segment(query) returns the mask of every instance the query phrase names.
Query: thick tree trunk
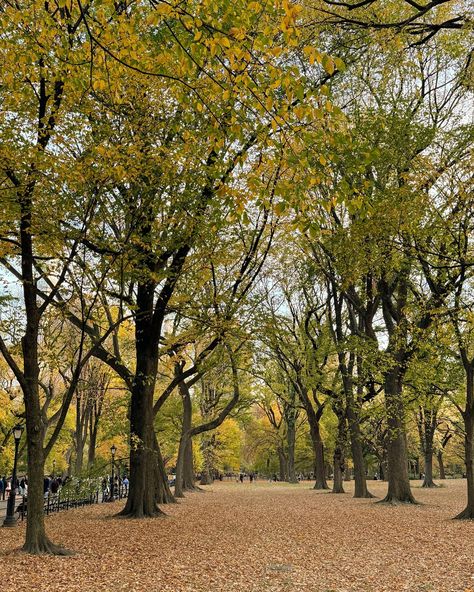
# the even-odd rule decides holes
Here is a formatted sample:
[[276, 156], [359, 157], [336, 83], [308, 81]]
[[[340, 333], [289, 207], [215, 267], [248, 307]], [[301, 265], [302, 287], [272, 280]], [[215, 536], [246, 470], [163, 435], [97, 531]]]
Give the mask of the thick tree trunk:
[[184, 491], [195, 491], [199, 489], [195, 485], [194, 463], [193, 454], [193, 440], [190, 436], [187, 440], [184, 457], [183, 480], [183, 487]]
[[386, 373], [385, 380], [385, 395], [388, 431], [387, 442], [388, 480], [388, 493], [382, 502], [391, 503], [416, 503], [411, 491], [408, 472], [408, 462], [404, 421], [404, 411], [400, 370], [398, 364], [397, 366]]
[[310, 424], [310, 432], [312, 440], [315, 459], [314, 468], [315, 483], [313, 488], [317, 490], [322, 490], [329, 489], [326, 479], [325, 470], [324, 447], [320, 433], [319, 420], [311, 426]]
[[187, 432], [184, 435], [182, 432], [179, 444], [177, 460], [176, 465], [176, 473], [174, 494], [176, 498], [180, 498], [184, 497], [184, 470], [185, 456], [186, 440], [188, 439]]
[[421, 487], [428, 488], [432, 488], [437, 487], [433, 480], [433, 450], [431, 445], [426, 448], [424, 455], [424, 479]]
[[474, 416], [469, 413], [464, 413], [465, 433], [465, 461], [466, 471], [467, 493], [467, 504], [465, 509], [455, 517], [458, 519], [474, 519], [474, 470], [473, 472], [474, 452], [473, 448], [474, 442]]
[[[28, 465], [28, 512], [26, 528], [26, 538], [23, 550], [28, 553], [35, 554], [48, 554], [63, 555], [70, 554], [65, 549], [52, 543], [47, 536], [45, 531], [43, 486], [44, 480], [44, 460], [43, 443], [44, 435], [37, 389], [31, 380], [30, 385], [31, 392], [25, 392], [25, 402], [27, 433]], [[25, 366], [29, 364], [25, 360]]]
[[[183, 407], [181, 434], [178, 451], [176, 470], [175, 491], [174, 495], [178, 498], [184, 497], [184, 492], [188, 485], [185, 481], [185, 475], [190, 471], [186, 466], [189, 462], [189, 447], [191, 439], [189, 435], [192, 425], [192, 404], [189, 391], [184, 384], [180, 381], [179, 390], [181, 395]], [[191, 452], [192, 455], [192, 447]]]
[[362, 441], [362, 437], [360, 427], [358, 410], [353, 399], [352, 393], [346, 393], [347, 401], [347, 406], [346, 411], [349, 428], [351, 451], [354, 468], [354, 498], [370, 498], [374, 497], [368, 490], [366, 478], [366, 467], [363, 454]]
[[158, 516], [164, 513], [159, 509], [156, 494], [159, 487], [159, 473], [157, 469], [158, 465], [158, 456], [155, 450], [155, 435], [153, 429], [153, 391], [149, 384], [137, 384], [132, 393], [131, 416], [130, 482], [129, 493], [125, 507], [120, 515], [133, 518], [152, 517]]
[[467, 503], [466, 507], [461, 513], [456, 516], [457, 519], [474, 519], [474, 427], [474, 368], [472, 363], [465, 367], [466, 373], [466, 406], [463, 414], [465, 433], [465, 461], [466, 471], [467, 493]]
[[280, 445], [277, 450], [279, 461], [279, 477], [280, 481], [287, 481], [288, 476], [287, 465], [287, 458], [282, 447]]
[[157, 479], [159, 475], [157, 468], [159, 458], [156, 452], [157, 443], [155, 438], [154, 427], [153, 399], [158, 363], [157, 339], [153, 329], [152, 316], [155, 285], [151, 284], [139, 284], [137, 298], [137, 311], [135, 325], [136, 369], [131, 393], [130, 412], [130, 482], [129, 493], [125, 507], [119, 515], [132, 518], [153, 517], [164, 514], [159, 508], [156, 494], [158, 487]]
[[446, 478], [444, 463], [443, 458], [443, 452], [442, 450], [438, 450], [437, 455], [437, 459], [439, 470], [439, 479], [441, 480], [445, 480]]
[[307, 391], [301, 384], [298, 393], [307, 415], [310, 429], [310, 434], [314, 455], [314, 470], [315, 482], [314, 489], [329, 489], [326, 480], [325, 473], [324, 448], [319, 427], [319, 421], [322, 415], [324, 406], [320, 406], [316, 412], [314, 408]]

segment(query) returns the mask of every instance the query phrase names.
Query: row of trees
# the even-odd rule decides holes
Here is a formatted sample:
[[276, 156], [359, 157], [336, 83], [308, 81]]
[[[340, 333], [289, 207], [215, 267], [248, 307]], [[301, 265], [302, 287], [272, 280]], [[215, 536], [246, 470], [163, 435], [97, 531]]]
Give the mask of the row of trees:
[[[362, 438], [364, 408], [383, 393], [386, 406], [388, 501], [413, 501], [408, 480], [404, 414], [407, 397], [449, 397], [464, 419], [469, 500], [465, 516], [473, 515], [474, 364], [470, 350], [471, 184], [469, 165], [472, 123], [465, 119], [473, 72], [468, 39], [451, 31], [467, 26], [462, 2], [388, 3], [376, 21], [371, 17], [375, 2], [295, 4], [285, 1], [263, 6], [260, 2], [145, 3], [70, 0], [47, 3], [33, 1], [8, 3], [0, 11], [3, 64], [1, 95], [2, 217], [0, 221], [0, 261], [4, 268], [0, 350], [23, 400], [17, 411], [26, 421], [29, 488], [26, 552], [65, 553], [46, 537], [43, 514], [43, 477], [45, 464], [73, 412], [77, 472], [81, 469], [86, 439], [92, 463], [105, 392], [112, 384], [127, 413], [117, 417], [130, 446], [130, 493], [122, 515], [133, 517], [160, 515], [160, 507], [193, 488], [192, 439], [200, 435], [209, 475], [214, 432], [231, 413], [244, 412], [258, 395], [262, 381], [282, 397], [290, 443], [295, 440], [299, 403], [307, 415], [315, 462], [316, 486], [326, 487], [320, 420], [329, 406], [338, 418], [334, 467], [342, 467], [343, 441], [348, 430], [358, 496], [367, 496]], [[182, 403], [176, 492], [171, 494], [156, 428], [176, 392]], [[194, 392], [199, 392], [200, 419], [193, 418]], [[465, 372], [466, 396], [460, 395], [459, 368]], [[424, 419], [435, 407], [423, 404]]]

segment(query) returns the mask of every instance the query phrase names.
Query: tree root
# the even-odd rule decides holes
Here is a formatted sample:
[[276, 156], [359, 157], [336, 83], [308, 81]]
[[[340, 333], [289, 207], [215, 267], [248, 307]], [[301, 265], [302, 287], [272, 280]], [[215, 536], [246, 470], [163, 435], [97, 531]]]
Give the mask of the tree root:
[[46, 537], [39, 540], [32, 542], [25, 542], [25, 543], [22, 549], [23, 552], [33, 555], [42, 555], [69, 556], [74, 555], [74, 552], [60, 545], [54, 544]]
[[113, 516], [127, 519], [132, 519], [155, 518], [159, 518], [168, 516], [160, 508], [156, 507], [155, 509], [149, 511], [145, 511], [141, 508], [128, 510], [125, 508]]
[[363, 495], [354, 495], [353, 498], [356, 499], [374, 499], [378, 496], [376, 496], [367, 490]]
[[411, 504], [412, 505], [420, 505], [420, 502], [416, 501], [414, 497], [410, 495], [403, 499], [397, 497], [391, 494], [387, 494], [387, 496], [383, 499], [375, 503], [394, 506]]
[[467, 506], [464, 510], [453, 518], [455, 520], [473, 520], [474, 518], [474, 511], [468, 507]]

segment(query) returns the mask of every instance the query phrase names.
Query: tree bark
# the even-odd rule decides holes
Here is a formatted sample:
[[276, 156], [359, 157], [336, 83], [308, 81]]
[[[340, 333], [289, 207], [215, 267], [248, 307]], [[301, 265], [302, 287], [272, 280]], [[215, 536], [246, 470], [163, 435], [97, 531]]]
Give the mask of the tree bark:
[[84, 452], [87, 436], [87, 426], [90, 412], [90, 408], [87, 399], [85, 403], [86, 408], [84, 410], [84, 404], [83, 397], [87, 397], [87, 395], [82, 395], [78, 392], [76, 392], [76, 418], [75, 441], [76, 456], [75, 463], [75, 471], [76, 475], [82, 473]]
[[411, 491], [408, 472], [408, 462], [404, 421], [404, 408], [402, 396], [401, 374], [399, 365], [397, 364], [391, 369], [385, 375], [385, 395], [388, 431], [387, 442], [388, 484], [388, 493], [382, 502], [391, 503], [416, 503]]
[[363, 453], [362, 442], [362, 438], [359, 420], [359, 415], [352, 393], [348, 396], [346, 392], [347, 407], [346, 411], [348, 422], [350, 438], [351, 451], [354, 468], [354, 498], [371, 498], [375, 497], [368, 491], [366, 476], [366, 467]]
[[192, 403], [190, 393], [183, 379], [178, 386], [182, 398], [183, 408], [182, 424], [176, 468], [175, 497], [184, 497], [184, 492], [194, 490], [193, 460], [192, 457], [192, 439], [190, 435], [192, 424]]
[[437, 486], [433, 480], [433, 451], [432, 446], [426, 449], [424, 456], [424, 479], [422, 485], [423, 488], [433, 488]]
[[425, 488], [432, 488], [437, 487], [433, 480], [433, 442], [437, 424], [438, 407], [430, 400], [427, 405], [420, 405], [417, 415], [418, 428], [420, 443], [420, 447], [424, 460], [424, 479], [422, 485]]
[[312, 425], [310, 425], [310, 432], [312, 440], [315, 458], [314, 471], [315, 483], [313, 488], [317, 490], [322, 490], [329, 489], [326, 479], [325, 470], [324, 447], [320, 432], [319, 420]]
[[343, 481], [345, 472], [345, 458], [344, 451], [346, 435], [345, 415], [340, 401], [334, 401], [333, 406], [334, 411], [338, 419], [338, 427], [336, 441], [333, 458], [333, 486], [332, 493], [345, 493], [343, 485]]
[[295, 463], [295, 454], [296, 432], [296, 423], [291, 409], [287, 417], [287, 439], [288, 455], [287, 474], [287, 478], [289, 483], [297, 483], [298, 481], [296, 476]]
[[24, 396], [28, 461], [28, 516], [26, 528], [26, 537], [23, 550], [32, 554], [67, 554], [67, 550], [53, 544], [46, 535], [44, 520], [44, 500], [43, 496], [44, 478], [44, 427], [41, 413], [39, 389], [38, 343], [40, 316], [36, 299], [36, 285], [33, 272], [33, 248], [31, 226], [31, 210], [32, 206], [30, 195], [25, 195], [20, 201], [22, 215], [21, 220], [20, 235], [21, 239], [23, 290], [26, 318], [26, 327], [22, 342], [24, 384], [22, 388]]
[[278, 446], [277, 451], [278, 456], [279, 460], [279, 475], [280, 481], [287, 481], [288, 477], [287, 464], [287, 458], [285, 454], [282, 446]]
[[90, 416], [89, 421], [89, 436], [88, 459], [88, 467], [91, 468], [95, 461], [96, 448], [97, 444], [97, 440], [98, 424], [100, 415], [96, 416], [95, 412], [93, 411]]
[[457, 519], [474, 519], [474, 426], [474, 363], [465, 364], [466, 378], [466, 405], [463, 414], [465, 433], [465, 438], [464, 442], [467, 490], [467, 503], [466, 507], [461, 513], [456, 516]]
[[126, 504], [120, 515], [131, 518], [154, 517], [164, 514], [158, 507], [156, 496], [158, 485], [156, 481], [159, 476], [157, 469], [158, 457], [155, 449], [159, 447], [154, 434], [154, 422], [153, 401], [158, 363], [158, 342], [152, 322], [155, 286], [154, 282], [139, 284], [137, 291], [137, 309], [135, 323], [136, 368], [131, 394], [130, 413], [130, 482], [129, 493]]
[[314, 454], [314, 472], [315, 482], [314, 489], [329, 489], [326, 481], [325, 472], [324, 449], [319, 426], [319, 422], [323, 412], [324, 406], [321, 406], [316, 412], [313, 406], [306, 390], [302, 385], [299, 385], [298, 393], [307, 415], [310, 429], [310, 433]]
[[445, 480], [446, 478], [444, 463], [443, 458], [443, 452], [442, 450], [438, 450], [437, 455], [437, 459], [439, 470], [439, 479], [441, 480]]
[[184, 458], [183, 483], [183, 487], [184, 491], [195, 491], [199, 489], [195, 485], [194, 461], [193, 456], [193, 440], [190, 436], [187, 441]]

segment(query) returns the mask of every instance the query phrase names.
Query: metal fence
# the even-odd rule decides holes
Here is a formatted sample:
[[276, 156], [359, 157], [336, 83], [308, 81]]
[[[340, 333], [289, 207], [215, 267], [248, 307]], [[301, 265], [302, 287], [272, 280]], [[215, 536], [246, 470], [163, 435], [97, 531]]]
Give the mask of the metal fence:
[[[82, 507], [89, 505], [114, 501], [126, 498], [128, 495], [128, 488], [122, 484], [114, 488], [114, 493], [112, 497], [109, 490], [101, 490], [98, 489], [86, 495], [81, 495], [75, 496], [68, 492], [61, 492], [61, 490], [54, 494], [50, 492], [45, 496], [44, 503], [44, 513], [47, 515], [65, 510]], [[28, 502], [27, 496], [20, 496], [20, 502], [16, 508], [16, 512], [22, 521], [27, 518]]]

